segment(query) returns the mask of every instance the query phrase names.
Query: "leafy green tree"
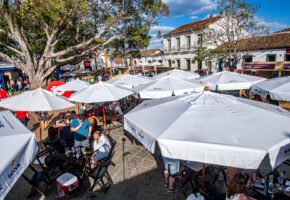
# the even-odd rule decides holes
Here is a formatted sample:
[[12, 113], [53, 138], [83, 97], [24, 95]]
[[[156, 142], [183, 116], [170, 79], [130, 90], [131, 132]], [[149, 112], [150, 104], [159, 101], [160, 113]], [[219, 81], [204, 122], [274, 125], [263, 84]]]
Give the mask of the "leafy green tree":
[[151, 25], [156, 23], [160, 16], [168, 14], [168, 7], [160, 0], [12, 0], [0, 0], [0, 58], [13, 64], [27, 74], [33, 87], [40, 85], [59, 67], [66, 64], [75, 64], [94, 53], [102, 51], [108, 48], [111, 43], [117, 39], [127, 39], [126, 43], [135, 49], [148, 45], [148, 31]]
[[217, 0], [217, 7], [221, 13], [221, 19], [215, 23], [215, 25], [206, 30], [205, 41], [210, 45], [216, 46], [222, 48], [215, 53], [221, 53], [220, 56], [224, 58], [226, 65], [232, 69], [236, 68], [237, 64], [241, 58], [241, 53], [245, 49], [241, 49], [239, 44], [241, 40], [245, 40], [254, 36], [263, 34], [267, 33], [266, 27], [259, 23], [255, 16], [259, 6], [252, 4], [248, 3], [244, 0]]

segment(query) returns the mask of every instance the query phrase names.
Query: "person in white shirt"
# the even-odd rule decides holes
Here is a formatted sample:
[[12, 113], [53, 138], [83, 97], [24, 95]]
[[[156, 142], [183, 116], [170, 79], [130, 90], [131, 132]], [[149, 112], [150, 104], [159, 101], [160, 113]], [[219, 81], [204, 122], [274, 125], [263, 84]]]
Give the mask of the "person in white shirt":
[[114, 109], [115, 114], [118, 114], [123, 115], [123, 113], [119, 104], [120, 103], [116, 103]]
[[110, 148], [111, 150], [111, 145], [109, 139], [103, 134], [99, 131], [96, 131], [93, 136], [94, 141], [93, 144], [94, 152], [93, 157], [93, 161], [97, 162], [98, 161], [103, 159], [109, 156]]

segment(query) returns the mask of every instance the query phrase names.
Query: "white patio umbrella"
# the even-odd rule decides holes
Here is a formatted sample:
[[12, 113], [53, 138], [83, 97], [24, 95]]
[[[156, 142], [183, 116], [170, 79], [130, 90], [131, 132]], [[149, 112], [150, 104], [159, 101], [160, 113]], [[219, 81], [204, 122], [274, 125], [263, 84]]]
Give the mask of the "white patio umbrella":
[[0, 200], [3, 200], [7, 194], [16, 182], [27, 167], [32, 161], [38, 150], [36, 140], [34, 134], [29, 130], [16, 118], [13, 115], [10, 111], [2, 111], [0, 114], [0, 158], [1, 162], [0, 169]]
[[73, 81], [67, 82], [67, 83], [56, 87], [51, 90], [55, 91], [78, 91], [82, 90], [86, 88], [90, 85], [89, 83], [78, 79], [74, 80], [71, 80]]
[[134, 93], [133, 92], [127, 89], [121, 88], [112, 84], [101, 81], [97, 83], [90, 86], [85, 89], [75, 93], [69, 98], [70, 101], [84, 103], [97, 103], [106, 102], [117, 101], [130, 95]]
[[252, 85], [261, 81], [266, 80], [265, 78], [264, 78], [253, 76], [226, 71], [222, 71], [222, 72], [215, 73], [210, 75], [199, 78], [200, 83], [205, 85], [209, 87], [210, 90], [234, 90], [249, 89]]
[[39, 88], [32, 91], [27, 91], [18, 95], [11, 97], [7, 98], [0, 102], [0, 107], [16, 111], [28, 111], [32, 112], [47, 111], [52, 111], [66, 109], [72, 107], [76, 106], [75, 105], [61, 97], [52, 92]]
[[145, 84], [151, 82], [152, 80], [152, 79], [142, 76], [126, 74], [127, 75], [123, 75], [117, 78], [112, 80], [106, 81], [106, 83], [110, 83], [114, 85], [123, 87], [131, 89], [139, 85]]
[[204, 90], [204, 86], [198, 83], [190, 82], [189, 81], [176, 78], [175, 78], [170, 75], [166, 75], [168, 76], [161, 77], [143, 85], [138, 86], [133, 90], [139, 93], [141, 98], [144, 99], [151, 99], [167, 97], [172, 96], [173, 93], [178, 96], [180, 95], [197, 92], [200, 92]]
[[182, 70], [177, 69], [173, 69], [173, 70], [161, 73], [155, 76], [154, 79], [158, 79], [169, 75], [177, 79], [193, 79], [198, 78], [201, 76], [197, 73], [194, 73]]
[[252, 92], [266, 98], [268, 94], [269, 96], [270, 94], [271, 99], [281, 101], [290, 101], [290, 76], [286, 76], [288, 77], [283, 77], [275, 78], [264, 81], [258, 83], [253, 85], [251, 88], [251, 92]]
[[155, 146], [155, 142], [158, 141], [162, 155], [168, 157], [183, 160], [249, 169], [254, 169], [258, 168], [263, 159], [268, 156], [272, 167], [275, 167], [285, 160], [290, 157], [290, 116], [289, 112], [279, 107], [268, 104], [221, 94], [208, 92], [205, 92], [178, 97], [172, 97], [156, 100], [146, 101], [142, 103], [130, 112], [124, 116], [124, 129], [128, 131], [144, 145], [149, 151], [154, 152]]

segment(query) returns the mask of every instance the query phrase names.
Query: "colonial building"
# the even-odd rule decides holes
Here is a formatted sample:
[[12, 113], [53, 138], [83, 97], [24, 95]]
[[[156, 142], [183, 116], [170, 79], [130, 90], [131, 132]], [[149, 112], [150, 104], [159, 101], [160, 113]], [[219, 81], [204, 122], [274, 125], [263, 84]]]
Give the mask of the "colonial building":
[[273, 77], [290, 75], [290, 28], [265, 36], [252, 38], [240, 41], [239, 48], [245, 49], [241, 54], [242, 58], [238, 64], [237, 68], [241, 70], [243, 73], [254, 74], [262, 76], [269, 78]]
[[196, 50], [197, 46], [204, 46], [208, 48], [216, 48], [207, 44], [204, 40], [204, 33], [206, 29], [215, 27], [215, 25], [219, 20], [223, 20], [221, 16], [216, 16], [214, 17], [210, 16], [209, 18], [199, 21], [183, 25], [171, 31], [163, 36], [164, 54], [164, 62], [163, 66], [172, 67], [185, 70], [192, 71], [200, 70], [204, 69], [211, 68], [211, 64], [203, 62], [195, 62], [194, 59], [196, 55]]
[[138, 58], [134, 58], [133, 61], [133, 65], [136, 66], [147, 66], [145, 65], [154, 66], [161, 66], [163, 64], [164, 52], [162, 50], [158, 49], [149, 49], [145, 50], [140, 50], [140, 57]]

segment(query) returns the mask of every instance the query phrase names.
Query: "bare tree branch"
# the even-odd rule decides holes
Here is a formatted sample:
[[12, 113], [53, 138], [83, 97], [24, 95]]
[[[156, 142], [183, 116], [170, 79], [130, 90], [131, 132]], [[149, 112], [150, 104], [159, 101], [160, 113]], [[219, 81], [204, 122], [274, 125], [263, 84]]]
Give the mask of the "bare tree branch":
[[128, 19], [131, 17], [124, 17], [124, 13], [123, 12], [119, 12], [121, 13], [119, 14], [110, 21], [97, 35], [77, 45], [73, 46], [70, 47], [66, 49], [56, 53], [53, 53], [47, 57], [53, 58], [54, 57], [59, 57], [64, 56], [74, 51], [78, 51], [78, 50], [87, 48], [90, 44], [91, 44], [97, 39], [101, 38], [102, 34], [103, 35], [113, 26], [119, 21], [124, 19]]
[[1, 45], [10, 50], [19, 55], [23, 57], [24, 55], [25, 54], [21, 51], [20, 51], [17, 49], [8, 45], [3, 43], [4, 42], [0, 42], [0, 46]]

